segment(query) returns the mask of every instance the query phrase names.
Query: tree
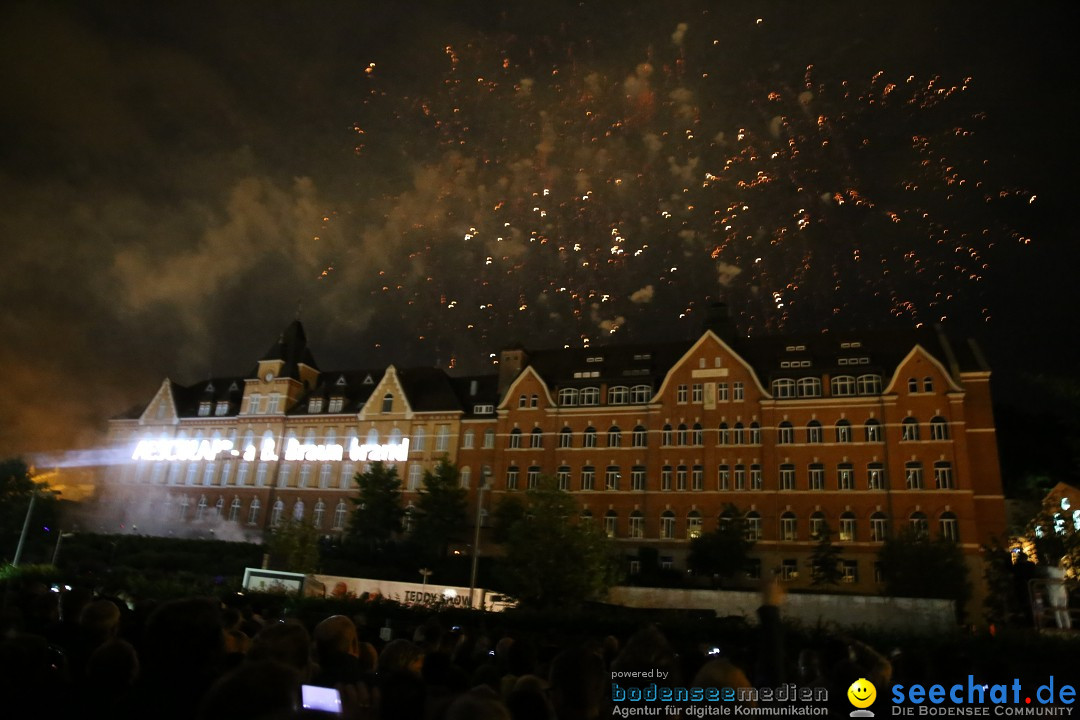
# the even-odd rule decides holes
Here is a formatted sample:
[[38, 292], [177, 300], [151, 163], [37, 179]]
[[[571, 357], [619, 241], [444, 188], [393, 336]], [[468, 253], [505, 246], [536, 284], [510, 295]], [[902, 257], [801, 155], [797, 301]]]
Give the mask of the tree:
[[505, 495], [495, 507], [492, 513], [493, 529], [493, 539], [498, 543], [505, 543], [509, 538], [510, 530], [516, 523], [525, 518], [527, 510], [526, 505], [517, 495]]
[[842, 571], [840, 567], [840, 558], [841, 552], [840, 548], [833, 544], [831, 539], [833, 532], [826, 522], [822, 524], [818, 541], [811, 556], [812, 577], [810, 582], [815, 586], [835, 586], [839, 584], [842, 578]]
[[460, 475], [457, 467], [444, 456], [433, 471], [425, 471], [416, 507], [415, 526], [412, 538], [422, 550], [442, 558], [447, 556], [450, 537], [464, 525], [466, 518], [466, 491], [460, 487]]
[[270, 556], [270, 568], [289, 572], [304, 573], [315, 572], [318, 568], [320, 559], [319, 540], [319, 531], [310, 523], [294, 519], [291, 519], [268, 532], [265, 543], [265, 550]]
[[1070, 498], [1063, 493], [1052, 492], [1043, 499], [1039, 510], [1026, 527], [1024, 535], [1028, 542], [1034, 547], [1037, 561], [1041, 565], [1055, 566], [1061, 568], [1066, 579], [1080, 579], [1080, 509], [1071, 505], [1077, 498]]
[[[42, 555], [42, 549], [55, 541], [55, 536], [47, 535], [54, 530], [59, 531], [55, 522], [58, 511], [59, 502], [54, 491], [50, 490], [47, 483], [36, 482], [29, 467], [20, 459], [0, 460], [0, 544], [0, 554], [8, 559], [13, 559], [30, 504], [31, 496], [36, 495], [29, 533], [23, 559], [27, 559], [26, 551], [32, 546], [36, 546], [38, 556]], [[38, 561], [47, 562], [49, 557], [38, 557]]]
[[743, 514], [730, 504], [725, 509], [717, 530], [705, 533], [691, 540], [688, 561], [689, 568], [696, 574], [728, 579], [737, 573], [745, 571], [748, 565], [749, 553], [755, 542], [747, 538], [746, 525]]
[[573, 607], [585, 600], [601, 597], [619, 578], [620, 564], [609, 540], [594, 524], [578, 520], [578, 508], [572, 496], [560, 489], [555, 478], [542, 477], [537, 488], [526, 491], [527, 513], [509, 527], [504, 559], [501, 566], [508, 591], [526, 605], [538, 607]]
[[358, 496], [352, 500], [355, 506], [347, 533], [347, 539], [371, 550], [381, 548], [401, 532], [401, 522], [405, 513], [402, 504], [401, 484], [396, 467], [382, 462], [373, 462], [368, 471], [359, 473], [354, 478], [359, 490]]
[[879, 559], [885, 582], [884, 594], [901, 597], [938, 598], [953, 600], [957, 603], [958, 616], [962, 616], [972, 590], [968, 577], [969, 571], [961, 548], [958, 543], [943, 537], [931, 540], [927, 534], [907, 529], [899, 535], [887, 539], [879, 552]]

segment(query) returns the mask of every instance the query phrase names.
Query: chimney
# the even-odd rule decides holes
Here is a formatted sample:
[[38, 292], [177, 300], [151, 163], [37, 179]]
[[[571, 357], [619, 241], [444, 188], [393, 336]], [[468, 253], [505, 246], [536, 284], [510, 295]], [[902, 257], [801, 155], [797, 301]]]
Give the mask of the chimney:
[[504, 393], [509, 386], [525, 367], [527, 363], [527, 355], [524, 349], [519, 347], [504, 350], [500, 353], [498, 383], [498, 392], [500, 396]]

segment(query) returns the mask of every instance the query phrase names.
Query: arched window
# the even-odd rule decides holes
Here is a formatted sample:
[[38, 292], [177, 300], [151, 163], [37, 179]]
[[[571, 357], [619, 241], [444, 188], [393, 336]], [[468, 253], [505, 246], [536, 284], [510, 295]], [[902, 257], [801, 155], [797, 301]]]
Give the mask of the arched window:
[[660, 517], [660, 539], [675, 539], [675, 513], [669, 510], [665, 510]]
[[867, 486], [869, 490], [882, 490], [887, 489], [885, 470], [883, 464], [879, 462], [872, 462], [867, 465], [867, 472], [868, 484]]
[[959, 542], [958, 520], [956, 515], [950, 511], [944, 511], [939, 517], [939, 530], [940, 536], [944, 539]]
[[569, 466], [564, 465], [557, 468], [556, 475], [557, 482], [559, 490], [570, 491], [570, 477], [571, 471]]
[[608, 538], [612, 538], [616, 537], [617, 529], [617, 513], [614, 509], [606, 511], [604, 518], [604, 531]]
[[762, 526], [761, 515], [756, 511], [748, 511], [744, 517], [744, 535], [746, 540], [751, 541], [759, 541], [762, 537]]
[[851, 424], [847, 419], [842, 419], [836, 422], [835, 430], [836, 442], [839, 443], [849, 443], [853, 441], [852, 434]]
[[694, 446], [703, 446], [703, 429], [700, 423], [695, 423], [692, 428], [691, 441]]
[[762, 441], [761, 436], [761, 429], [759, 423], [755, 421], [750, 424], [749, 437], [749, 443], [752, 445], [760, 445]]
[[511, 429], [508, 439], [508, 449], [517, 449], [521, 448], [521, 430], [517, 428]]
[[687, 516], [687, 539], [694, 539], [700, 537], [702, 530], [702, 517], [700, 512], [696, 510], [691, 510]]
[[591, 426], [588, 426], [583, 433], [583, 442], [582, 447], [587, 448], [595, 448], [597, 444], [597, 433], [595, 428]]
[[651, 398], [652, 392], [651, 386], [647, 385], [636, 385], [631, 388], [631, 403], [636, 404], [647, 404]]
[[794, 433], [792, 424], [787, 421], [782, 421], [778, 427], [778, 444], [794, 444]]
[[946, 461], [937, 461], [934, 464], [935, 488], [940, 489], [953, 489], [954, 485], [953, 482], [952, 467], [950, 462]]
[[224, 505], [224, 497], [219, 496], [216, 502], [214, 507], [212, 516], [215, 521], [221, 518]]
[[459, 476], [459, 486], [464, 489], [468, 489], [470, 487], [471, 479], [471, 469], [469, 466], [465, 466], [460, 469]]
[[880, 422], [874, 418], [870, 418], [866, 422], [864, 426], [866, 442], [883, 442], [883, 435]]
[[912, 417], [905, 417], [901, 423], [902, 433], [901, 439], [904, 441], [915, 441], [919, 440], [919, 428], [918, 421]]
[[822, 383], [820, 378], [814, 377], [804, 377], [797, 380], [797, 389], [799, 397], [820, 397], [822, 394]]
[[936, 416], [930, 420], [930, 440], [949, 440], [949, 430], [947, 421], [944, 417]]
[[824, 512], [820, 511], [815, 511], [811, 513], [809, 521], [809, 528], [810, 538], [815, 541], [821, 540], [826, 532], [827, 526], [826, 518]]
[[784, 463], [779, 466], [779, 490], [795, 490], [796, 482], [796, 476], [795, 465], [788, 463]]
[[560, 430], [559, 437], [559, 448], [568, 448], [572, 447], [572, 430], [568, 427], [564, 427]]
[[632, 447], [647, 447], [647, 429], [643, 426], [639, 425], [634, 427], [632, 438]]
[[344, 529], [347, 511], [345, 502], [342, 500], [337, 503], [335, 510], [332, 526], [334, 530], [340, 530]]
[[630, 389], [626, 386], [613, 386], [608, 389], [608, 405], [619, 405], [628, 404], [630, 399]]
[[388, 413], [392, 412], [393, 408], [393, 393], [388, 393], [383, 396], [381, 412], [384, 413]]
[[685, 446], [687, 443], [687, 426], [684, 424], [679, 424], [677, 431], [677, 444], [680, 446]]
[[774, 397], [778, 399], [793, 398], [796, 396], [796, 383], [794, 379], [788, 378], [780, 378], [772, 380], [772, 392]]
[[303, 500], [297, 500], [294, 505], [293, 512], [293, 519], [297, 521], [302, 521], [304, 516], [305, 506]]
[[315, 529], [320, 530], [322, 529], [325, 517], [326, 505], [320, 498], [316, 503], [313, 512], [312, 524]]
[[909, 525], [913, 535], [920, 538], [925, 538], [929, 536], [929, 524], [927, 516], [922, 511], [914, 511], [909, 517]]
[[931, 377], [925, 377], [923, 381], [923, 392], [930, 393], [934, 391], [933, 380]]
[[856, 539], [856, 526], [857, 522], [855, 514], [850, 511], [845, 511], [840, 515], [839, 526], [839, 540], [843, 542], [854, 542]]
[[279, 498], [272, 507], [270, 522], [271, 527], [277, 527], [280, 525], [281, 519], [284, 509], [284, 502]]
[[598, 387], [586, 387], [579, 390], [579, 404], [582, 406], [595, 406], [599, 404], [600, 391]]
[[735, 516], [733, 512], [729, 507], [718, 514], [717, 525], [718, 530], [724, 530], [728, 528], [734, 520]]
[[617, 448], [621, 446], [621, 429], [617, 426], [613, 426], [608, 430], [607, 437], [607, 446], [613, 448]]
[[797, 541], [797, 517], [792, 511], [785, 511], [780, 518], [780, 539], [784, 541]]
[[910, 490], [918, 490], [923, 489], [923, 466], [921, 462], [917, 461], [908, 461], [905, 465], [906, 488]]
[[875, 542], [884, 542], [888, 534], [888, 523], [887, 516], [879, 511], [875, 511], [870, 517], [871, 540]]
[[856, 393], [856, 382], [854, 376], [846, 375], [835, 376], [831, 380], [831, 395], [837, 397], [843, 397], [854, 396]]
[[732, 437], [732, 444], [737, 445], [742, 445], [746, 443], [744, 424], [738, 421], [734, 426]]
[[531, 431], [530, 440], [530, 447], [534, 449], [541, 449], [543, 446], [543, 431], [539, 428], [535, 428]]
[[261, 504], [259, 498], [253, 498], [249, 506], [248, 518], [247, 525], [257, 525]]
[[718, 440], [720, 445], [725, 446], [730, 444], [730, 434], [728, 425], [725, 421], [719, 424], [718, 435]]
[[560, 405], [570, 407], [578, 405], [578, 390], [575, 388], [561, 388], [559, 391], [558, 401]]
[[669, 424], [664, 424], [662, 431], [662, 445], [667, 446], [672, 445], [672, 426]]
[[527, 489], [533, 490], [539, 486], [539, 482], [541, 470], [539, 466], [529, 466], [527, 470]]
[[912, 377], [907, 380], [908, 392], [911, 393], [919, 393], [919, 383], [917, 378]]
[[881, 393], [882, 385], [881, 375], [873, 374], [860, 375], [857, 379], [857, 390], [859, 395], [876, 395]]
[[819, 444], [823, 442], [823, 431], [821, 423], [816, 420], [812, 420], [807, 423], [806, 431], [807, 435], [807, 443], [814, 444]]
[[195, 521], [200, 521], [204, 519], [205, 512], [207, 507], [207, 500], [205, 495], [199, 497], [199, 500], [196, 507]]
[[628, 525], [628, 536], [632, 538], [643, 538], [645, 521], [643, 514], [639, 510], [635, 510], [630, 513]]

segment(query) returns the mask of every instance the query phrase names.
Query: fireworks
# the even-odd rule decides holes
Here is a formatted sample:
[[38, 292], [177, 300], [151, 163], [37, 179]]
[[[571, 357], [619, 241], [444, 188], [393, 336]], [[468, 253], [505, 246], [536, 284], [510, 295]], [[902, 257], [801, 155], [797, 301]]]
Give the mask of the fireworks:
[[925, 77], [882, 70], [863, 77], [825, 80], [814, 66], [733, 80], [723, 45], [683, 24], [657, 35], [630, 63], [604, 63], [578, 50], [590, 42], [488, 36], [445, 48], [445, 65], [421, 94], [404, 97], [366, 68], [372, 88], [355, 128], [367, 147], [391, 140], [367, 131], [373, 117], [388, 115], [415, 132], [402, 150], [414, 167], [412, 187], [378, 198], [384, 221], [367, 234], [395, 251], [382, 254], [376, 296], [405, 307], [418, 336], [440, 335], [486, 353], [511, 334], [538, 343], [577, 338], [580, 343], [627, 330], [650, 336], [697, 328], [703, 303], [724, 299], [743, 331], [805, 330], [874, 322], [889, 314], [911, 325], [935, 322], [954, 313], [990, 315], [978, 300], [997, 244], [1029, 240], [996, 219], [995, 204], [1035, 201], [1030, 191], [998, 185], [978, 143], [983, 116], [970, 101], [974, 78]]

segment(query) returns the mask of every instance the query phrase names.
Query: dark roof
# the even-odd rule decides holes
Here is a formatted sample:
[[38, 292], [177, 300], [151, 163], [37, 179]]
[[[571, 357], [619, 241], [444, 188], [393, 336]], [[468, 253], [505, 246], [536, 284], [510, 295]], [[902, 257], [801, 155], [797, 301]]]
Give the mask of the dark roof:
[[358, 413], [363, 405], [367, 402], [375, 388], [384, 376], [386, 369], [366, 369], [364, 370], [338, 370], [321, 372], [315, 387], [305, 394], [295, 406], [289, 410], [289, 415], [307, 415], [310, 399], [321, 397], [324, 402], [321, 414], [326, 413], [329, 400], [341, 396], [344, 400], [341, 413]]
[[474, 408], [478, 405], [497, 406], [500, 399], [498, 391], [498, 378], [497, 374], [463, 376], [450, 378], [452, 387], [456, 394], [460, 405], [466, 417], [475, 417]]
[[313, 368], [319, 369], [307, 344], [306, 335], [299, 320], [293, 320], [279, 337], [278, 341], [271, 346], [261, 359], [261, 361], [281, 360], [285, 363], [280, 375], [299, 380], [298, 365], [303, 364]]
[[461, 410], [462, 406], [448, 375], [442, 369], [427, 367], [397, 369], [397, 374], [411, 407], [415, 411]]

